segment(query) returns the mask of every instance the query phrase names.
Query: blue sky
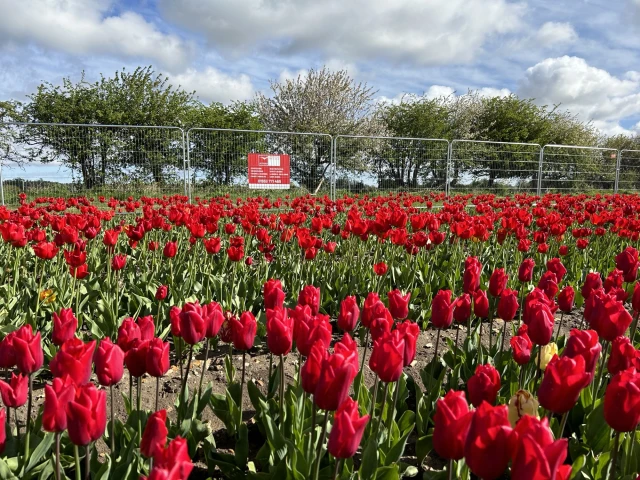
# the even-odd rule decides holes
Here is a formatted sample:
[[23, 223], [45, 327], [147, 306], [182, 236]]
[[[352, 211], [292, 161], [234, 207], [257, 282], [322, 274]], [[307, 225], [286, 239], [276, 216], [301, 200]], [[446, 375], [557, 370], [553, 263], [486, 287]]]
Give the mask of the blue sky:
[[486, 95], [502, 95], [512, 92], [544, 104], [559, 104], [607, 133], [640, 133], [640, 0], [537, 0], [523, 1], [495, 0], [65, 0], [0, 0], [0, 98], [24, 99], [42, 80], [58, 84], [65, 75], [77, 79], [83, 69], [90, 80], [118, 69], [150, 64], [186, 89], [194, 90], [203, 102], [251, 99], [258, 91], [268, 92], [270, 80], [290, 78], [313, 68], [347, 69], [356, 80], [366, 82], [378, 90], [377, 96], [397, 100], [405, 93], [445, 95], [477, 89]]

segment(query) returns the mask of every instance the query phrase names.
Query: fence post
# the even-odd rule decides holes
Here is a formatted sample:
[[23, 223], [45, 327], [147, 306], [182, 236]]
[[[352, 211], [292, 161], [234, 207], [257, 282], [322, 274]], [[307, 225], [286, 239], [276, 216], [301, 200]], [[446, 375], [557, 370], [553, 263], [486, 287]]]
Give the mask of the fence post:
[[[190, 203], [192, 202], [191, 195], [191, 182], [190, 159], [190, 144], [189, 135], [192, 129], [188, 129], [186, 133], [186, 143], [183, 143], [184, 154], [183, 157], [183, 167], [185, 179], [184, 184], [185, 194], [188, 198]], [[183, 139], [184, 137], [184, 131], [183, 133]]]
[[449, 178], [451, 166], [452, 154], [454, 139], [450, 143], [447, 139], [448, 145], [447, 152], [447, 156], [445, 172], [445, 196], [448, 197], [450, 192], [449, 191], [449, 183], [450, 179]]
[[624, 150], [618, 150], [617, 154], [616, 169], [614, 187], [614, 194], [618, 193], [619, 185], [619, 178], [621, 162], [621, 158], [623, 151]]
[[537, 195], [541, 197], [543, 167], [544, 155], [544, 153], [545, 146], [547, 145], [541, 147], [539, 162], [538, 174], [537, 185]]

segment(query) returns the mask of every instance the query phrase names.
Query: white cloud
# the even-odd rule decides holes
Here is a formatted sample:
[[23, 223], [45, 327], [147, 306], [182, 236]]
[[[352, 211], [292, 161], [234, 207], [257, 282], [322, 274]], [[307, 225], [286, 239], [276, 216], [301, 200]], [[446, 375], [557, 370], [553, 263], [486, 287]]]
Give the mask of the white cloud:
[[583, 121], [593, 121], [594, 125], [606, 132], [614, 132], [618, 129], [620, 120], [640, 113], [640, 76], [635, 72], [628, 72], [623, 78], [619, 78], [602, 69], [590, 66], [583, 58], [564, 56], [556, 58], [548, 58], [526, 70], [524, 78], [520, 84], [518, 93], [522, 96], [535, 98], [537, 103], [551, 105], [560, 104], [562, 108], [577, 114]]
[[573, 43], [579, 37], [570, 23], [546, 22], [541, 27], [536, 34], [535, 39], [538, 44], [544, 47], [550, 47], [559, 44]]
[[285, 68], [280, 74], [278, 80], [279, 83], [284, 83], [287, 81], [291, 81], [295, 80], [299, 77], [302, 79], [306, 78], [308, 74], [308, 70], [304, 69], [301, 69], [295, 72], [290, 71], [290, 70]]
[[171, 82], [174, 84], [180, 84], [182, 88], [188, 91], [195, 91], [200, 100], [207, 102], [215, 101], [216, 102], [226, 103], [236, 100], [246, 100], [252, 97], [254, 93], [254, 88], [250, 79], [247, 75], [242, 74], [237, 77], [230, 76], [212, 67], [208, 67], [201, 71], [191, 68], [180, 74], [171, 76]]
[[479, 95], [482, 97], [504, 97], [508, 96], [512, 93], [509, 89], [505, 88], [497, 89], [499, 88], [484, 87], [477, 90]]
[[125, 11], [119, 15], [110, 15], [111, 1], [93, 0], [0, 0], [0, 44], [26, 44], [33, 43], [44, 49], [79, 55], [102, 54], [153, 59], [166, 68], [173, 69], [184, 67], [188, 61], [191, 49], [179, 37], [161, 32], [157, 27], [135, 12]]
[[407, 61], [422, 65], [471, 62], [481, 53], [484, 46], [493, 36], [518, 32], [526, 5], [505, 0], [386, 0], [327, 0], [320, 2], [316, 0], [236, 0], [232, 2], [225, 0], [159, 0], [159, 6], [165, 17], [187, 28], [202, 32], [216, 48], [229, 52], [246, 52], [258, 46], [286, 53], [303, 52], [321, 52], [330, 58], [338, 58], [346, 62], [382, 58], [394, 61]]
[[455, 94], [455, 91], [451, 86], [433, 85], [426, 90], [425, 95], [428, 99], [432, 99], [451, 96]]

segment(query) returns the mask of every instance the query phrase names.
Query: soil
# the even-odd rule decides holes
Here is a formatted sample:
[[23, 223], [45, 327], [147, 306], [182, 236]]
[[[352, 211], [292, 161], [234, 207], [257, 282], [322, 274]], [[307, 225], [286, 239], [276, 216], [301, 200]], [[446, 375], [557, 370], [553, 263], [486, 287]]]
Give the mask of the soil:
[[[246, 357], [246, 380], [253, 380], [263, 393], [267, 391], [269, 366], [269, 353], [264, 343], [249, 352]], [[175, 420], [175, 399], [181, 389], [180, 372], [176, 360], [171, 358], [172, 367], [160, 381], [159, 409], [166, 409], [169, 416]], [[404, 370], [422, 385], [419, 373], [434, 357], [437, 329], [430, 328], [421, 332], [418, 341], [415, 361]], [[224, 394], [226, 387], [224, 368], [224, 358], [229, 352], [229, 345], [221, 344], [218, 348], [209, 352], [204, 381], [204, 386], [211, 382], [213, 392]], [[208, 422], [213, 432], [219, 452], [232, 453], [235, 440], [227, 436], [222, 422], [215, 416], [210, 408], [205, 408], [201, 418], [202, 422]], [[243, 406], [243, 418], [249, 425], [250, 452], [248, 458], [253, 458], [262, 445], [262, 439], [253, 420], [255, 411], [245, 391]], [[410, 438], [402, 461], [415, 466], [422, 470], [443, 468], [444, 462], [434, 454], [426, 459], [422, 466], [418, 466], [415, 454], [415, 438]], [[114, 387], [114, 414], [119, 420], [126, 421], [126, 412], [122, 394], [129, 395], [129, 377], [126, 369], [120, 384]], [[141, 405], [143, 409], [153, 411], [155, 407], [156, 378], [145, 375], [142, 379]], [[204, 348], [192, 361], [188, 383], [191, 393], [198, 388], [204, 361]], [[33, 411], [37, 412], [44, 401], [44, 383], [51, 380], [49, 372], [40, 375], [34, 383]], [[459, 328], [459, 342], [462, 343], [466, 337], [466, 326], [453, 324], [452, 327], [441, 332], [439, 355], [445, 353], [444, 340], [448, 338], [455, 342], [456, 336], [456, 328]], [[571, 328], [579, 328], [582, 317], [582, 310], [564, 315], [561, 334], [567, 334]], [[297, 353], [290, 353], [285, 361], [285, 377], [287, 382], [293, 383], [299, 357]], [[205, 463], [197, 462], [190, 479], [220, 478], [225, 477], [208, 474]], [[498, 319], [493, 322], [492, 343], [499, 341], [503, 324], [502, 320]], [[370, 387], [374, 385], [375, 375], [367, 366], [363, 369], [365, 384]], [[241, 369], [242, 355], [234, 354], [232, 358], [239, 379]], [[26, 418], [26, 406], [18, 410], [18, 420], [23, 430]], [[490, 324], [484, 321], [482, 344], [488, 346], [489, 340], [487, 334]], [[101, 456], [109, 450], [106, 444], [99, 442], [96, 447]], [[506, 328], [507, 334], [505, 341], [505, 349], [509, 349], [509, 339], [511, 335], [511, 328]], [[362, 359], [363, 347], [359, 347], [359, 358]], [[336, 334], [333, 341], [337, 341], [341, 336]], [[556, 326], [560, 320], [559, 314], [556, 319]], [[367, 360], [370, 354], [370, 347], [367, 354]]]

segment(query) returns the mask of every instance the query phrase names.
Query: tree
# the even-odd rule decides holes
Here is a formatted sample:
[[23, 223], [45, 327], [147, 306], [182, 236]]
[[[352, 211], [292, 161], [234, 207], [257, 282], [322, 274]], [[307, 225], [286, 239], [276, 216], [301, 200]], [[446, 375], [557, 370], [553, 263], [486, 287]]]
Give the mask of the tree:
[[[365, 83], [358, 83], [344, 70], [333, 72], [325, 67], [320, 70], [311, 69], [306, 75], [300, 75], [295, 79], [271, 83], [272, 97], [260, 93], [255, 100], [257, 111], [263, 124], [267, 130], [286, 132], [317, 132], [335, 135], [373, 135], [381, 133], [381, 127], [371, 114], [374, 108], [373, 99], [376, 92]], [[315, 190], [324, 177], [331, 162], [331, 145], [328, 139], [318, 136], [300, 136], [272, 135], [268, 138], [270, 151], [294, 152], [291, 159], [292, 178], [310, 190]], [[358, 164], [358, 155], [344, 158], [347, 163], [341, 166], [348, 168], [362, 168], [362, 164]]]
[[[160, 183], [175, 181], [182, 164], [182, 133], [178, 130], [173, 131], [154, 128], [138, 128], [27, 126], [21, 131], [21, 140], [27, 146], [30, 159], [44, 162], [59, 161], [72, 170], [80, 172], [84, 188], [91, 188], [124, 178], [128, 181], [134, 180]], [[103, 76], [95, 83], [87, 82], [83, 74], [77, 83], [65, 77], [61, 86], [45, 83], [40, 85], [23, 109], [30, 122], [98, 125], [127, 125], [172, 126], [181, 125], [186, 114], [194, 105], [193, 94], [171, 86], [165, 76], [155, 73], [150, 66], [129, 73], [123, 70], [108, 78]]]
[[[246, 173], [247, 163], [246, 155], [250, 151], [258, 148], [265, 134], [236, 130], [262, 130], [262, 125], [255, 111], [255, 105], [243, 102], [236, 102], [228, 106], [218, 103], [212, 103], [208, 106], [201, 104], [193, 108], [185, 118], [186, 126], [196, 128], [189, 131], [190, 163], [193, 183], [202, 182], [206, 183], [213, 182], [223, 185], [232, 184], [236, 178]], [[206, 130], [208, 129], [225, 129], [223, 130]]]

